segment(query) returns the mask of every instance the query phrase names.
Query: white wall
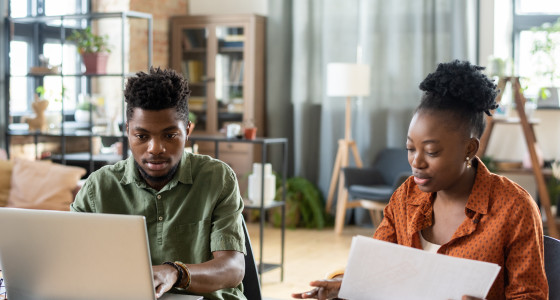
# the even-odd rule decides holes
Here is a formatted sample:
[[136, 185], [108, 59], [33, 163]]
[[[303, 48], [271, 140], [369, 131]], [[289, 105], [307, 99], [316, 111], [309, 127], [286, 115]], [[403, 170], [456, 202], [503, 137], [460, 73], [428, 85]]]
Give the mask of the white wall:
[[266, 16], [268, 13], [268, 0], [194, 0], [188, 0], [189, 9], [188, 11], [190, 15], [224, 14], [256, 14]]

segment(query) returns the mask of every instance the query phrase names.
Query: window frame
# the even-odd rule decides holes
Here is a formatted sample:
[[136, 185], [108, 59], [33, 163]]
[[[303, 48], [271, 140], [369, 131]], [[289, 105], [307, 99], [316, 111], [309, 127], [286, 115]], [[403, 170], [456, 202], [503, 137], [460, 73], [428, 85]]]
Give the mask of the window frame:
[[560, 13], [553, 14], [539, 13], [521, 13], [519, 10], [519, 0], [512, 0], [513, 17], [512, 26], [512, 55], [514, 62], [515, 69], [519, 70], [520, 63], [519, 58], [520, 60], [520, 36], [522, 31], [529, 30], [534, 27], [538, 27], [547, 22], [554, 23], [560, 17]]
[[[55, 41], [60, 41], [61, 48], [64, 42], [61, 39], [61, 25], [55, 26], [51, 26], [41, 22], [33, 23], [21, 23], [13, 24], [13, 35], [9, 42], [17, 40], [21, 40], [28, 43], [28, 62], [30, 66], [35, 66], [39, 65], [39, 55], [43, 53], [43, 48], [45, 44]], [[36, 87], [43, 85], [44, 76], [33, 76], [27, 79], [33, 84], [27, 84], [27, 111], [18, 111], [16, 112], [10, 111], [10, 115], [16, 116], [30, 113]], [[27, 17], [32, 16], [44, 16], [46, 4], [47, 0], [27, 0]], [[76, 14], [81, 13], [87, 13], [91, 11], [91, 0], [74, 0], [76, 4]], [[70, 95], [70, 99], [78, 99], [78, 95], [83, 92], [88, 93], [90, 89], [89, 85], [84, 85], [81, 78], [76, 77], [76, 95]], [[64, 30], [64, 35], [69, 36], [74, 28], [66, 27]], [[8, 15], [11, 16], [11, 1], [8, 1]], [[73, 115], [73, 111], [64, 110], [65, 115]], [[81, 65], [78, 59], [76, 67], [80, 71]], [[65, 119], [69, 117], [65, 116]]]

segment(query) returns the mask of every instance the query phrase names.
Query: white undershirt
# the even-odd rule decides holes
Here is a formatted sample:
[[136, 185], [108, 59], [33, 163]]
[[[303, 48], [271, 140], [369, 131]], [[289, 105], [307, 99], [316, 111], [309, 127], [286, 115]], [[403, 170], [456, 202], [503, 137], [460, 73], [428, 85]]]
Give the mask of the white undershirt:
[[437, 253], [437, 252], [441, 246], [430, 242], [425, 239], [420, 231], [419, 233], [423, 250], [432, 253]]

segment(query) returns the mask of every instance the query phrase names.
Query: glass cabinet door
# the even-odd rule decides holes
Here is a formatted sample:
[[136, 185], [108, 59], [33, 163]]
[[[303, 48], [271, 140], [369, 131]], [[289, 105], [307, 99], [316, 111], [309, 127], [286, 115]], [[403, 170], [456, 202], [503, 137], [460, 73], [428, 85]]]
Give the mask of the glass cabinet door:
[[[173, 18], [171, 24], [172, 37], [171, 44], [171, 66], [188, 80], [191, 91], [189, 102], [189, 110], [197, 115], [193, 135], [226, 135], [226, 128], [241, 128], [237, 134], [239, 138], [243, 128], [254, 127], [264, 129], [263, 101], [264, 97], [264, 23], [265, 19], [257, 16], [186, 16]], [[231, 124], [236, 124], [241, 126], [227, 127]]]
[[184, 77], [188, 79], [191, 94], [189, 100], [189, 110], [195, 114], [196, 118], [196, 124], [197, 130], [204, 131], [208, 129], [207, 118], [208, 103], [207, 82], [207, 50], [208, 28], [192, 28], [182, 30], [181, 45], [182, 49], [181, 70]]
[[217, 51], [215, 59], [215, 97], [217, 104], [217, 128], [221, 129], [232, 123], [237, 123], [242, 125], [244, 108], [244, 59], [244, 52], [245, 36], [243, 27], [216, 26], [215, 32], [217, 43]]

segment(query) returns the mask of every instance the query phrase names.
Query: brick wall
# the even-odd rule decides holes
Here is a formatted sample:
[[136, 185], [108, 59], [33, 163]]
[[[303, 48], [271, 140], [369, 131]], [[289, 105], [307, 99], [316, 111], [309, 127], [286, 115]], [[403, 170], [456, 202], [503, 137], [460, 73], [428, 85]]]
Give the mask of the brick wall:
[[[151, 13], [153, 20], [153, 43], [152, 66], [169, 67], [169, 17], [176, 15], [187, 15], [187, 0], [92, 0], [92, 10], [98, 12], [110, 12], [133, 11]], [[124, 45], [124, 64], [125, 72], [135, 73], [141, 71], [146, 71], [148, 67], [147, 35], [148, 29], [148, 22], [143, 19], [135, 19], [129, 18], [125, 24], [126, 38]], [[123, 87], [119, 77], [112, 77], [108, 78], [92, 78], [92, 93], [100, 96], [105, 99], [105, 107], [107, 118], [122, 122], [122, 108], [121, 103]], [[111, 52], [107, 68], [108, 73], [120, 73], [122, 61], [121, 56], [122, 47], [121, 28], [121, 19], [106, 19], [92, 23], [93, 30], [97, 33], [110, 36]]]
[[[169, 67], [169, 17], [177, 15], [186, 15], [188, 10], [188, 0], [92, 0], [92, 10], [100, 12], [107, 12], [124, 11], [128, 10], [148, 13], [152, 14], [153, 20], [153, 54], [152, 61], [154, 66]], [[146, 21], [130, 19], [128, 26], [129, 33], [128, 48], [130, 53], [125, 54], [125, 64], [129, 72], [134, 72], [146, 70], [147, 62], [147, 31], [148, 29]], [[112, 33], [121, 33], [112, 26], [103, 26], [100, 30], [112, 35]], [[120, 44], [117, 40], [113, 53], [120, 57]], [[111, 59], [120, 66], [120, 58], [116, 57]]]
[[[169, 47], [170, 43], [169, 38], [170, 34], [169, 30], [169, 17], [177, 15], [186, 15], [188, 10], [188, 0], [160, 0], [156, 1], [150, 0], [130, 0], [130, 10], [152, 13], [153, 19], [153, 66], [169, 67]], [[145, 31], [148, 28], [131, 28], [131, 41], [130, 43], [131, 49], [137, 49], [136, 42], [139, 42], [138, 46], [145, 45], [137, 36], [146, 36]], [[135, 61], [132, 59], [131, 64]]]

